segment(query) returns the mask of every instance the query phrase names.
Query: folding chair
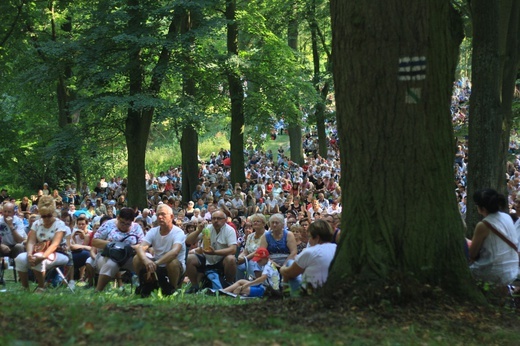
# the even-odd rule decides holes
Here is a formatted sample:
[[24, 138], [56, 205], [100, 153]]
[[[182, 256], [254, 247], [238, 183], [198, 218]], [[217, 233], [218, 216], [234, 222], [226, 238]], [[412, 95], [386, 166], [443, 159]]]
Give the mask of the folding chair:
[[[17, 275], [16, 268], [14, 260], [10, 259], [6, 262], [5, 259], [5, 257], [2, 257], [1, 261], [0, 276], [0, 283], [5, 281], [6, 280], [4, 276], [5, 272], [5, 269], [9, 269], [8, 268], [9, 266], [11, 261], [12, 261], [13, 277], [13, 279], [12, 279], [15, 283], [19, 280], [17, 280]], [[8, 264], [6, 268], [6, 264]]]

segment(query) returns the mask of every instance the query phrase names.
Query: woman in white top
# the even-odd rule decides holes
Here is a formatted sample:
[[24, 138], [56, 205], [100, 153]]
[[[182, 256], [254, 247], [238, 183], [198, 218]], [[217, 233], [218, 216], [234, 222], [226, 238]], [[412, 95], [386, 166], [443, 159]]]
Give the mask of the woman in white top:
[[239, 255], [237, 259], [237, 280], [242, 279], [250, 275], [254, 275], [254, 271], [253, 268], [249, 268], [248, 264], [245, 262], [251, 260], [254, 256], [256, 251], [260, 246], [261, 239], [265, 232], [266, 220], [264, 214], [254, 214], [249, 217], [249, 221], [252, 225], [253, 231], [248, 237], [247, 235], [246, 243], [242, 251]]
[[[473, 197], [479, 213], [485, 218], [477, 224], [469, 249], [469, 254], [471, 263], [470, 269], [475, 279], [492, 283], [505, 285], [510, 283], [517, 277], [519, 268], [518, 245], [518, 236], [513, 222], [510, 216], [500, 210], [507, 206], [506, 198], [502, 195], [491, 189], [485, 189], [476, 192]], [[500, 232], [501, 236], [498, 235], [494, 232]], [[508, 241], [501, 239], [506, 238]]]
[[333, 235], [331, 226], [325, 220], [315, 220], [309, 227], [310, 238], [309, 241], [309, 247], [305, 248], [296, 258], [295, 261], [284, 266], [280, 269], [280, 273], [283, 277], [283, 281], [289, 284], [291, 289], [291, 295], [298, 295], [301, 288], [308, 291], [322, 286], [326, 281], [328, 277], [329, 267], [335, 254], [336, 248], [336, 244], [332, 243]]
[[[28, 270], [32, 269], [34, 273], [38, 286], [37, 292], [44, 292], [44, 273], [49, 266], [56, 267], [68, 264], [69, 258], [67, 255], [56, 251], [60, 248], [66, 247], [66, 240], [65, 235], [70, 231], [63, 221], [55, 217], [55, 202], [52, 196], [48, 195], [44, 195], [39, 199], [38, 206], [38, 211], [40, 215], [40, 219], [36, 220], [32, 225], [28, 236], [28, 240], [26, 246], [27, 252], [22, 253], [16, 257], [15, 261], [21, 283], [24, 288], [29, 288], [28, 277]], [[50, 244], [43, 252], [34, 253], [33, 249], [35, 244], [49, 240]]]

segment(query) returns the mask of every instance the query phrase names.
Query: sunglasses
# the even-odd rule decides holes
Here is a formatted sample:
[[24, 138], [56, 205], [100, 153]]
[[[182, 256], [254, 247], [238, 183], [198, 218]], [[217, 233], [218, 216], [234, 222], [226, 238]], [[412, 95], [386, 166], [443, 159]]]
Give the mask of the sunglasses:
[[44, 219], [48, 218], [52, 218], [53, 216], [53, 214], [47, 214], [45, 215], [41, 215], [41, 218], [45, 218]]

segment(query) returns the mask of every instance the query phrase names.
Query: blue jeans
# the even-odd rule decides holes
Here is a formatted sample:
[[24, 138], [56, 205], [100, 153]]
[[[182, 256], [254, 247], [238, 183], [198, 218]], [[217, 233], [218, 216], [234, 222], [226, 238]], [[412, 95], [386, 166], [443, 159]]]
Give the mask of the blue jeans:
[[78, 280], [80, 272], [79, 269], [85, 265], [87, 260], [90, 256], [90, 252], [86, 250], [82, 250], [77, 252], [72, 252], [73, 261], [74, 267], [74, 280]]

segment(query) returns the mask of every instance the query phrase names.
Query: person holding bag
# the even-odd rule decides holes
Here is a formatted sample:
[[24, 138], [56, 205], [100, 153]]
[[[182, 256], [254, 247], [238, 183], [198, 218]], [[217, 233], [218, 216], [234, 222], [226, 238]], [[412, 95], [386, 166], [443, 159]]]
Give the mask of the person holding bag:
[[55, 217], [55, 202], [53, 197], [49, 195], [44, 195], [39, 199], [38, 206], [38, 211], [41, 217], [33, 223], [30, 230], [26, 247], [27, 251], [17, 256], [15, 260], [18, 273], [22, 286], [27, 289], [29, 288], [28, 279], [28, 272], [29, 268], [33, 270], [38, 286], [36, 292], [44, 292], [44, 277], [46, 269], [51, 266], [56, 267], [62, 266], [68, 264], [69, 258], [67, 255], [57, 251], [66, 247], [66, 242], [65, 235], [67, 232], [67, 227], [64, 222]]

